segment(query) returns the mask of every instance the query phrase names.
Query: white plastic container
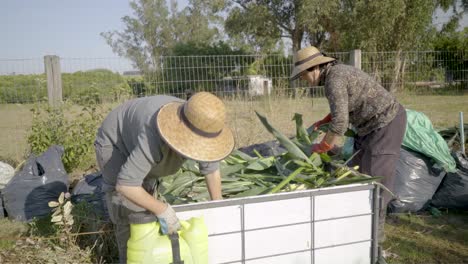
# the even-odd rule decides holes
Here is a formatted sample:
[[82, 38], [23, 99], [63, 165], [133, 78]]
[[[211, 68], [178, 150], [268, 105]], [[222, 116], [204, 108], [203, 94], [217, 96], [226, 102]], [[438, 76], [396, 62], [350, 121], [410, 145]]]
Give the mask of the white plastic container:
[[344, 186], [277, 194], [184, 205], [174, 206], [180, 219], [187, 219], [194, 216], [203, 216], [208, 227], [209, 239], [209, 264], [241, 263], [256, 264], [262, 263], [269, 264], [314, 264], [375, 263], [377, 248], [377, 233], [375, 227], [378, 222], [378, 215], [372, 212], [378, 212], [378, 188], [371, 184], [355, 184]]

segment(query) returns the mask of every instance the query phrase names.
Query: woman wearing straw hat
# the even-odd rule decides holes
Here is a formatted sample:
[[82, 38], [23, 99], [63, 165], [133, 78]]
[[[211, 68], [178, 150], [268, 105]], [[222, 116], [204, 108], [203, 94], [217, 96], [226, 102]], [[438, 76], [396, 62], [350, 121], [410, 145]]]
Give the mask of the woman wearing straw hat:
[[222, 199], [220, 174], [218, 161], [222, 160], [233, 150], [234, 142], [231, 130], [225, 126], [225, 108], [223, 102], [215, 96], [206, 92], [201, 92], [193, 95], [187, 102], [174, 97], [161, 95], [141, 98], [131, 100], [119, 106], [109, 113], [98, 130], [95, 145], [97, 161], [103, 175], [104, 184], [103, 188], [106, 193], [106, 201], [110, 217], [114, 225], [119, 251], [120, 262], [126, 263], [126, 244], [129, 237], [129, 218], [133, 221], [140, 221], [137, 217], [156, 216], [161, 225], [161, 231], [165, 234], [175, 233], [180, 227], [179, 220], [170, 205], [157, 199], [157, 183], [159, 178], [173, 174], [178, 171], [186, 159], [191, 159], [199, 162], [200, 170], [205, 176], [210, 197], [214, 200]]
[[[291, 77], [292, 81], [299, 78], [307, 81], [312, 86], [324, 85], [325, 94], [330, 106], [330, 114], [321, 120], [314, 123], [313, 128], [317, 129], [321, 125], [329, 123], [329, 129], [321, 142], [312, 146], [312, 151], [320, 153], [329, 151], [333, 148], [340, 136], [342, 136], [351, 124], [357, 132], [357, 136], [355, 140], [355, 151], [359, 151], [352, 161], [353, 165], [359, 165], [361, 173], [384, 177], [382, 183], [392, 191], [396, 172], [396, 163], [399, 159], [400, 149], [405, 132], [406, 124], [406, 112], [394, 95], [383, 88], [380, 84], [367, 74], [357, 68], [342, 64], [338, 64], [335, 58], [325, 56], [316, 47], [310, 46], [297, 51], [294, 58], [294, 67]], [[391, 197], [386, 191], [383, 195], [383, 204], [381, 212], [382, 226], [384, 222], [386, 206]]]

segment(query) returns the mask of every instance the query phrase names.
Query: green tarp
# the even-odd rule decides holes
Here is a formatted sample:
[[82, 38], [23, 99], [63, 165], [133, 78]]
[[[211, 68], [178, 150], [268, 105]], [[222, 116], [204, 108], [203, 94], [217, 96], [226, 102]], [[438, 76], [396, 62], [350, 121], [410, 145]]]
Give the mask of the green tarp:
[[406, 110], [407, 116], [407, 122], [406, 131], [402, 145], [414, 151], [421, 153], [430, 158], [431, 158], [448, 172], [456, 172], [456, 165], [455, 161], [451, 155], [450, 150], [446, 142], [442, 137], [433, 127], [431, 122], [427, 116], [422, 113], [408, 109]]

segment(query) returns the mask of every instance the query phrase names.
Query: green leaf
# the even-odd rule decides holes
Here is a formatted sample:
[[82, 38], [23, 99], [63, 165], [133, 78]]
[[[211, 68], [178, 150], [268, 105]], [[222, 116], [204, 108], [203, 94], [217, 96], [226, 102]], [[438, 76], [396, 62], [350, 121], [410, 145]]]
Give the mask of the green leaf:
[[321, 161], [326, 162], [328, 163], [332, 161], [331, 157], [326, 153], [321, 153], [320, 155]]
[[324, 163], [321, 161], [326, 161], [327, 156], [328, 158], [331, 162], [331, 159], [326, 153], [325, 156], [321, 155], [325, 153], [323, 153], [319, 155], [318, 153], [312, 153], [309, 159], [313, 165], [317, 166], [317, 167], [322, 165]]
[[332, 181], [328, 183], [327, 182], [327, 186], [331, 186], [338, 185], [336, 186], [343, 185], [359, 183], [369, 183], [377, 181], [382, 179], [384, 177], [380, 177], [364, 178], [355, 177], [353, 178], [349, 178], [338, 181]]
[[182, 190], [188, 186], [191, 186], [193, 182], [197, 181], [199, 178], [194, 173], [190, 171], [187, 171], [182, 173], [178, 173], [175, 177], [173, 181], [169, 186], [165, 186], [167, 189], [161, 194], [165, 195], [164, 194], [172, 193], [172, 194], [177, 196]]
[[301, 159], [306, 161], [309, 162], [308, 158], [301, 149], [294, 144], [290, 139], [285, 136], [280, 132], [271, 126], [267, 119], [256, 111], [255, 112], [262, 123], [270, 133], [274, 135], [278, 140], [289, 152], [292, 156], [298, 159]]
[[262, 171], [273, 166], [275, 161], [275, 157], [273, 156], [265, 158], [260, 158], [249, 164], [246, 168], [247, 169], [255, 170], [258, 171]]
[[353, 137], [353, 138], [357, 136], [357, 133], [350, 129], [347, 129], [347, 130], [344, 135], [344, 136], [349, 137]]
[[232, 159], [233, 163], [243, 163], [255, 160], [257, 158], [252, 157], [249, 155], [239, 150], [235, 150], [226, 158], [228, 159]]
[[311, 144], [311, 141], [308, 134], [306, 129], [303, 126], [303, 122], [302, 115], [297, 113], [295, 113], [293, 119], [291, 120], [295, 120], [296, 124], [296, 137], [301, 143], [309, 145]]
[[193, 172], [195, 173], [199, 173], [198, 163], [195, 161], [188, 159], [183, 163], [182, 167], [184, 170], [188, 170]]
[[300, 167], [297, 169], [292, 173], [285, 179], [268, 193], [273, 194], [277, 192], [292, 180], [299, 174], [301, 173], [304, 168], [302, 167]]
[[235, 195], [231, 196], [231, 198], [236, 198], [254, 196], [268, 193], [272, 188], [270, 187], [252, 187], [251, 189], [238, 193]]
[[227, 176], [234, 173], [241, 171], [241, 170], [246, 168], [246, 166], [245, 164], [241, 164], [229, 165], [221, 163], [220, 165], [220, 169], [221, 175], [222, 177]]

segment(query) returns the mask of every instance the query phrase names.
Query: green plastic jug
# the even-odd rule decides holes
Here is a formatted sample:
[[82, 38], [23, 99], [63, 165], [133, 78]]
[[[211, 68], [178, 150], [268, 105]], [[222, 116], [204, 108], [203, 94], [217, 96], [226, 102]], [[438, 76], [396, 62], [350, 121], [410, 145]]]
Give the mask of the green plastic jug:
[[193, 264], [208, 264], [208, 230], [203, 217], [194, 217], [186, 221], [181, 221], [182, 229], [179, 235], [185, 240], [189, 247], [192, 255]]
[[[127, 263], [132, 264], [167, 264], [174, 263], [171, 241], [168, 235], [161, 235], [159, 231], [160, 227], [159, 222], [149, 222], [151, 223], [137, 224], [130, 224], [130, 237], [127, 243]], [[182, 237], [179, 237], [178, 241], [180, 250], [180, 257], [184, 264], [193, 264], [190, 248]]]

